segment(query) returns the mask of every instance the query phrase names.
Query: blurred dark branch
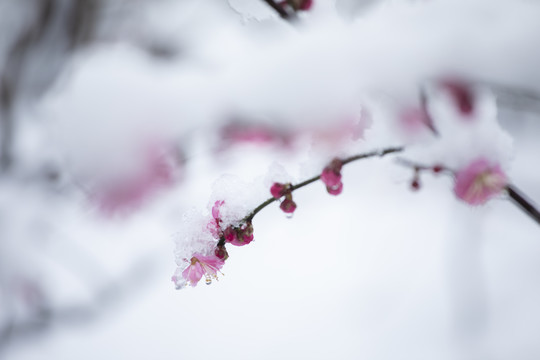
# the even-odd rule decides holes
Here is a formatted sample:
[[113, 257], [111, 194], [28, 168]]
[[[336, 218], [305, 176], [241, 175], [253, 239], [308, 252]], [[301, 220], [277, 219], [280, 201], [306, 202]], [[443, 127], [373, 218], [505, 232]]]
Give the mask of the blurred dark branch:
[[506, 189], [509, 196], [512, 201], [526, 213], [534, 220], [540, 225], [540, 213], [538, 209], [523, 195], [520, 192], [514, 185], [508, 185]]
[[[25, 68], [36, 56], [40, 56], [38, 49], [42, 46], [55, 22], [60, 22], [63, 27], [65, 40], [59, 38], [51, 40], [59, 42], [67, 41], [67, 56], [80, 45], [89, 41], [96, 22], [97, 11], [101, 0], [76, 0], [67, 4], [67, 12], [63, 12], [64, 3], [56, 0], [42, 0], [31, 3], [36, 7], [36, 17], [31, 19], [16, 37], [12, 47], [8, 51], [5, 65], [0, 71], [0, 172], [6, 172], [11, 166], [13, 162], [13, 146], [16, 128], [15, 129], [14, 111], [16, 103], [21, 95], [21, 80], [25, 72]], [[45, 75], [50, 69], [44, 68]]]
[[15, 125], [14, 127], [13, 113], [17, 91], [20, 80], [25, 59], [35, 43], [39, 42], [50, 22], [52, 9], [54, 0], [43, 0], [39, 5], [38, 15], [35, 23], [25, 30], [21, 34], [16, 40], [8, 55], [5, 66], [0, 75], [0, 106], [1, 128], [0, 171], [5, 172], [10, 168], [13, 161], [12, 147], [13, 148]]
[[276, 1], [272, 0], [264, 0], [266, 3], [280, 15], [280, 17], [286, 20], [290, 20], [295, 18], [295, 14], [287, 12], [284, 7], [280, 6]]

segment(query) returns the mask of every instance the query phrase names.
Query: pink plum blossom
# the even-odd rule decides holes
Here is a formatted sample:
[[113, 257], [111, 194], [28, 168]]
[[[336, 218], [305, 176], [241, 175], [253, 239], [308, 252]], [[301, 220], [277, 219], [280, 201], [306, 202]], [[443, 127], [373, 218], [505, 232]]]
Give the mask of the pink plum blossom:
[[270, 191], [272, 195], [275, 199], [278, 199], [286, 194], [290, 184], [275, 183], [271, 186]]
[[478, 205], [483, 204], [493, 197], [501, 193], [507, 184], [507, 178], [498, 164], [491, 165], [485, 158], [478, 158], [470, 163], [470, 164], [456, 173], [454, 191], [457, 197], [472, 205]]
[[321, 175], [321, 179], [327, 186], [332, 187], [339, 185], [341, 182], [341, 175], [339, 172], [337, 173], [327, 166], [323, 171]]
[[270, 191], [272, 195], [275, 199], [279, 199], [285, 195], [285, 199], [280, 203], [280, 209], [289, 214], [294, 212], [297, 206], [292, 197], [292, 184], [289, 183], [285, 184], [278, 183], [274, 183], [271, 188]]
[[342, 164], [341, 160], [335, 158], [329, 165], [324, 168], [320, 177], [322, 182], [326, 185], [328, 193], [332, 195], [338, 195], [342, 192], [343, 186], [341, 179], [342, 177], [341, 172]]
[[215, 256], [219, 258], [219, 259], [226, 260], [229, 256], [227, 251], [224, 245], [218, 245], [215, 250], [214, 252]]
[[297, 207], [295, 202], [292, 199], [292, 197], [288, 198], [287, 198], [280, 204], [280, 208], [286, 213], [293, 213]]
[[220, 208], [224, 203], [223, 199], [215, 202], [214, 206], [212, 208], [212, 218], [209, 223], [208, 222], [207, 228], [210, 232], [214, 238], [218, 239], [222, 236], [221, 225], [222, 219], [221, 221], [220, 214]]
[[[200, 254], [195, 253], [192, 257], [187, 268], [182, 272], [182, 276], [187, 282], [190, 286], [195, 287], [202, 277], [205, 276], [207, 284], [210, 284], [213, 278], [217, 279], [217, 272], [221, 269], [224, 264], [224, 260], [214, 255], [204, 256]], [[173, 281], [178, 280], [176, 276], [173, 276]]]
[[236, 246], [241, 246], [249, 244], [254, 238], [253, 231], [253, 227], [251, 222], [249, 222], [244, 224], [239, 227], [234, 227], [230, 226], [225, 230], [224, 235], [226, 242]]

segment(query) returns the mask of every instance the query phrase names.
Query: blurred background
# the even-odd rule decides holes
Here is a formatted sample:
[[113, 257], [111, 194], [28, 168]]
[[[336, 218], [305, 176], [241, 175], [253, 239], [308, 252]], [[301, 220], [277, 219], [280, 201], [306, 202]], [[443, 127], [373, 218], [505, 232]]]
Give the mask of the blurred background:
[[[230, 249], [220, 282], [176, 291], [170, 279], [175, 269], [174, 250], [185, 211], [208, 208], [213, 193], [228, 192], [214, 182], [226, 173], [263, 189], [253, 193], [254, 204], [271, 196], [265, 190], [279, 175], [296, 182], [316, 174], [333, 157], [401, 144], [430, 148], [430, 133], [403, 131], [396, 123], [400, 109], [418, 105], [420, 91], [433, 77], [458, 73], [472, 83], [488, 113], [494, 116], [508, 141], [480, 133], [478, 142], [500, 154], [510, 179], [530, 198], [539, 202], [540, 70], [540, 4], [535, 1], [405, 1], [315, 0], [308, 9], [295, 11], [292, 5], [281, 5], [289, 16], [283, 18], [263, 0], [0, 0], [0, 359], [148, 359], [277, 359], [538, 359], [540, 355], [540, 284], [540, 227], [503, 196], [481, 207], [470, 207], [454, 198], [452, 178], [425, 174], [419, 191], [410, 191], [411, 169], [398, 166], [392, 157], [370, 159], [348, 165], [343, 171], [344, 192], [338, 197], [328, 195], [323, 184], [315, 183], [294, 193], [298, 210], [289, 219], [274, 203], [254, 218], [255, 241], [248, 246]], [[448, 147], [445, 160], [459, 152]], [[371, 117], [364, 113], [367, 103], [374, 111]]]

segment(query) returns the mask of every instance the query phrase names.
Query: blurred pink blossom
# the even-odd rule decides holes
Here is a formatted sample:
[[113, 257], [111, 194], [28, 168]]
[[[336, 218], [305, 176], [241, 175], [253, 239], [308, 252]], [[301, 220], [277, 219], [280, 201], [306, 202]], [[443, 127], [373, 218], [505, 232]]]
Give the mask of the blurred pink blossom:
[[465, 82], [458, 79], [450, 78], [448, 79], [443, 79], [440, 83], [441, 85], [449, 94], [451, 96], [454, 103], [459, 112], [465, 117], [471, 116], [474, 110], [475, 101], [475, 97], [473, 92], [470, 86]]
[[498, 164], [492, 165], [484, 158], [478, 158], [470, 163], [469, 165], [456, 173], [455, 184], [454, 191], [457, 197], [472, 205], [478, 205], [483, 204], [493, 197], [502, 192], [507, 184], [507, 178]]
[[177, 158], [176, 149], [172, 146], [163, 146], [154, 144], [147, 147], [142, 154], [142, 158], [133, 160], [140, 162], [141, 166], [139, 170], [134, 173], [119, 176], [115, 179], [104, 182], [93, 195], [92, 199], [96, 201], [102, 211], [107, 214], [117, 213], [116, 212], [133, 210], [138, 208], [161, 190], [171, 187], [177, 179], [177, 175], [181, 161]]

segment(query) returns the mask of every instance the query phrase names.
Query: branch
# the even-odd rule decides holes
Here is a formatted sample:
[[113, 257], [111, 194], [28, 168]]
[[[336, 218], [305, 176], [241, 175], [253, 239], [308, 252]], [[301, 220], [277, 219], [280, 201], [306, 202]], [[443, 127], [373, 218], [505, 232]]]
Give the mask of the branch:
[[[382, 157], [388, 154], [400, 152], [405, 149], [402, 147], [392, 147], [387, 149], [372, 151], [367, 153], [355, 155], [341, 160], [342, 166], [352, 162], [359, 160], [379, 156], [377, 157]], [[267, 206], [279, 199], [272, 197], [262, 203], [258, 206], [247, 216], [241, 221], [244, 223], [248, 223], [252, 221], [255, 215]], [[308, 185], [320, 179], [320, 175], [317, 175], [291, 187], [291, 192]]]
[[534, 220], [540, 225], [540, 213], [538, 209], [537, 209], [519, 192], [515, 185], [508, 185], [506, 188], [508, 194], [511, 200], [526, 213]]
[[291, 20], [295, 18], [295, 15], [293, 14], [288, 13], [284, 8], [279, 5], [273, 0], [263, 0], [279, 14], [282, 19], [287, 20]]

